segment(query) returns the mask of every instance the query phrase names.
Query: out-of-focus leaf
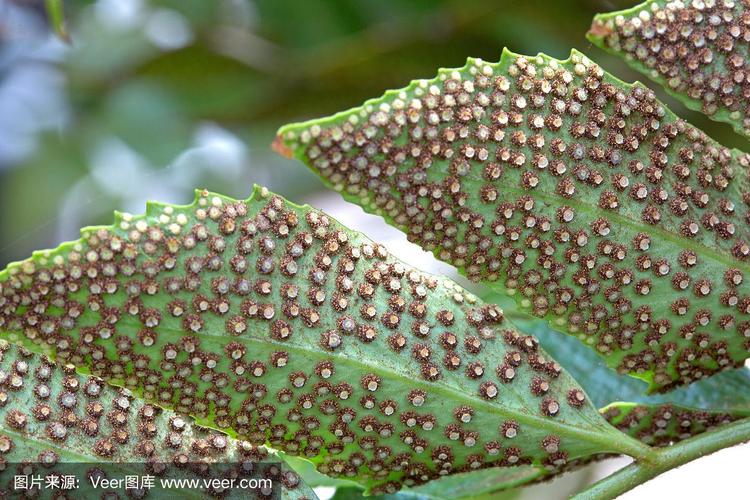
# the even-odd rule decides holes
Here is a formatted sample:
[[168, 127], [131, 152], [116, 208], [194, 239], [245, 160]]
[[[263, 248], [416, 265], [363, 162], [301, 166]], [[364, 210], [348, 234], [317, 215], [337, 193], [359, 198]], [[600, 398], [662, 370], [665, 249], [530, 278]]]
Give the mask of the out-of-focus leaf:
[[648, 0], [626, 10], [597, 15], [587, 36], [590, 41], [607, 51], [623, 57], [631, 67], [659, 83], [671, 94], [691, 109], [703, 112], [715, 120], [728, 123], [740, 134], [750, 135], [750, 118], [747, 101], [750, 91], [750, 80], [744, 74], [750, 52], [748, 42], [750, 15], [746, 1], [694, 1]]
[[93, 91], [106, 92], [110, 85], [117, 85], [134, 69], [144, 62], [158, 55], [160, 51], [150, 43], [141, 32], [130, 30], [114, 31], [94, 22], [90, 22], [84, 17], [76, 36], [76, 43], [66, 59], [67, 74], [71, 83], [71, 96], [74, 102], [82, 101], [80, 111], [85, 110], [90, 101], [95, 101], [98, 95]]
[[724, 147], [670, 113], [645, 86], [623, 84], [575, 50], [566, 62], [545, 56], [525, 57], [505, 51], [499, 64], [470, 58], [465, 68], [441, 70], [433, 80], [419, 80], [354, 109], [326, 118], [282, 127], [275, 142], [278, 151], [303, 161], [343, 196], [407, 232], [409, 238], [474, 279], [514, 298], [519, 307], [547, 320], [555, 328], [575, 336], [606, 358], [608, 365], [648, 381], [650, 390], [665, 390], [743, 363], [749, 354], [750, 302], [746, 283], [750, 256], [748, 155]]
[[[51, 211], [51, 207], [60, 207], [67, 193], [76, 183], [79, 178], [87, 173], [86, 161], [71, 145], [55, 136], [50, 135], [39, 138], [43, 145], [24, 167], [6, 174], [0, 183], [0, 225], [3, 237], [0, 245], [6, 257], [16, 259], [21, 258], [33, 249], [54, 244], [54, 230], [60, 214]], [[92, 218], [86, 222], [93, 222], [98, 217], [111, 213], [112, 207], [103, 212], [99, 212], [99, 204], [93, 204], [89, 211]], [[97, 193], [89, 193], [92, 199], [97, 197]], [[29, 197], [29, 193], [33, 193], [33, 197]]]
[[268, 93], [274, 91], [269, 82], [260, 79], [257, 71], [238, 62], [199, 45], [193, 45], [183, 49], [162, 54], [149, 60], [139, 67], [137, 72], [140, 77], [156, 82], [171, 94], [171, 98], [178, 101], [187, 115], [197, 119], [225, 120], [229, 121], [236, 120], [250, 109], [255, 109], [263, 105]]
[[70, 36], [66, 26], [64, 8], [64, 0], [45, 0], [45, 4], [49, 22], [56, 34], [64, 41], [69, 42], [70, 40]]
[[183, 16], [189, 21], [191, 26], [195, 26], [203, 28], [215, 27], [220, 20], [219, 14], [221, 10], [226, 4], [232, 2], [206, 2], [202, 0], [150, 0], [150, 5], [173, 10]]
[[[160, 479], [197, 477], [190, 470], [177, 467], [177, 463], [213, 465], [215, 477], [232, 472], [239, 472], [249, 464], [254, 463], [251, 477], [272, 479], [281, 490], [281, 499], [317, 498], [312, 489], [304, 484], [296, 473], [285, 467], [280, 468], [281, 458], [267, 450], [196, 425], [189, 419], [140, 400], [126, 389], [114, 389], [98, 378], [76, 374], [72, 364], [61, 367], [40, 356], [2, 341], [0, 345], [0, 419], [4, 423], [0, 432], [0, 451], [4, 466], [0, 472], [0, 492], [5, 496], [18, 491], [13, 482], [17, 473], [28, 476], [72, 473], [78, 478], [76, 494], [88, 498], [119, 490], [94, 487], [81, 473], [88, 466], [87, 473], [95, 473], [97, 464], [102, 462], [103, 474], [117, 473], [121, 479], [128, 475], [155, 475]], [[176, 490], [162, 489], [159, 482], [155, 480], [155, 487], [148, 492], [161, 498], [205, 498], [205, 488]], [[247, 491], [238, 488], [228, 491], [228, 498], [246, 498]], [[40, 486], [27, 492], [48, 493]], [[139, 495], [137, 488], [129, 488], [129, 494]]]
[[448, 280], [423, 274], [395, 260], [385, 249], [312, 208], [295, 206], [259, 187], [248, 201], [236, 201], [204, 191], [188, 207], [150, 203], [145, 216], [117, 215], [114, 226], [83, 229], [81, 240], [63, 244], [57, 250], [41, 251], [0, 273], [0, 330], [5, 338], [87, 369], [111, 382], [127, 386], [151, 400], [253, 441], [309, 458], [323, 473], [355, 480], [377, 492], [394, 492], [402, 485], [413, 486], [447, 474], [492, 466], [533, 465], [552, 473], [575, 466], [603, 452], [619, 452], [639, 456], [645, 447], [610, 427], [559, 364], [541, 352], [532, 338], [519, 334], [498, 311]]
[[113, 90], [103, 103], [101, 122], [109, 133], [113, 134], [128, 144], [156, 165], [167, 165], [190, 145], [192, 132], [182, 104], [172, 90], [157, 79], [134, 80]]

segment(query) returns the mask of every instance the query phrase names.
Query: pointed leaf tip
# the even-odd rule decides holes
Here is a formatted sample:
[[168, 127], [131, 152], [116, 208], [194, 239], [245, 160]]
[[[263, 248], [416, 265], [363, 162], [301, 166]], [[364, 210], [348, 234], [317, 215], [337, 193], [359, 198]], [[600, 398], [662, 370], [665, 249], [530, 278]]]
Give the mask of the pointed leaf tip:
[[272, 148], [274, 151], [282, 156], [290, 159], [293, 158], [293, 150], [286, 145], [282, 136], [281, 134], [277, 135], [272, 143]]
[[592, 41], [595, 39], [599, 39], [608, 36], [612, 33], [612, 29], [606, 23], [602, 22], [598, 19], [594, 19], [590, 28], [587, 34], [587, 38]]

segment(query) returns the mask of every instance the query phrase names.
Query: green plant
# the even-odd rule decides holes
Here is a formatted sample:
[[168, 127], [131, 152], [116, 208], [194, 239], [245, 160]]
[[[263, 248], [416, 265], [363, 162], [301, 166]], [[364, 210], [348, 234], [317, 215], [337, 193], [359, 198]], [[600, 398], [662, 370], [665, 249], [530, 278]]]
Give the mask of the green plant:
[[745, 337], [750, 333], [750, 299], [741, 288], [750, 250], [743, 198], [748, 194], [747, 168], [750, 157], [738, 151], [726, 149], [672, 114], [643, 85], [624, 85], [577, 51], [565, 62], [540, 55], [529, 59], [506, 51], [497, 65], [471, 59], [463, 69], [441, 71], [434, 80], [421, 80], [335, 117], [284, 127], [279, 132], [279, 147], [307, 163], [327, 184], [367, 210], [382, 215], [439, 258], [457, 266], [465, 275], [515, 299], [521, 309], [548, 319], [553, 327], [574, 335], [606, 357], [610, 366], [648, 381], [651, 390], [665, 390], [742, 362], [749, 356]]
[[634, 68], [660, 84], [671, 94], [679, 99], [690, 109], [701, 111], [713, 119], [728, 123], [740, 134], [750, 135], [750, 118], [746, 101], [750, 92], [750, 82], [744, 73], [748, 55], [747, 28], [750, 17], [746, 2], [739, 1], [677, 2], [665, 0], [649, 0], [628, 10], [596, 15], [587, 38], [599, 47], [621, 56]]
[[57, 36], [66, 41], [70, 41], [70, 36], [66, 26], [63, 2], [62, 0], [45, 0], [45, 5], [48, 15], [48, 20], [52, 28], [57, 35]]
[[[0, 272], [0, 336], [19, 347], [2, 346], [0, 451], [8, 462], [31, 456], [114, 461], [126, 469], [147, 447], [155, 459], [176, 460], [174, 453], [147, 440], [151, 422], [143, 410], [168, 427], [177, 418], [186, 428], [184, 448], [205, 461], [261, 459], [270, 453], [289, 464], [271, 469], [289, 497], [314, 497], [309, 485], [334, 484], [342, 498], [381, 493], [404, 498], [472, 498], [543, 480], [615, 454], [629, 455], [634, 463], [582, 492], [581, 498], [611, 498], [689, 460], [750, 439], [750, 372], [742, 366], [750, 348], [749, 240], [750, 155], [724, 147], [671, 112], [643, 84], [623, 84], [577, 50], [565, 62], [543, 55], [525, 57], [505, 51], [497, 64], [470, 58], [464, 68], [446, 70], [332, 117], [282, 127], [273, 147], [307, 164], [328, 186], [407, 233], [408, 237], [491, 291], [481, 298], [444, 278], [427, 275], [397, 260], [381, 246], [309, 206], [297, 206], [257, 186], [244, 202], [200, 190], [191, 206], [150, 203], [144, 216], [117, 213], [114, 225], [82, 229], [82, 239], [35, 255]], [[744, 130], [741, 81], [725, 92], [713, 80], [747, 50], [745, 40], [732, 34], [745, 8], [732, 2], [689, 7], [653, 0], [629, 11], [596, 17], [590, 39], [638, 58], [637, 69], [656, 68], [658, 80], [714, 117]], [[717, 31], [708, 48], [726, 55], [669, 58], [670, 35], [690, 21]], [[100, 423], [80, 401], [94, 385], [108, 421]], [[53, 418], [31, 403], [39, 398], [57, 401]], [[50, 2], [56, 25], [62, 27], [61, 2]], [[37, 381], [23, 383], [33, 368]], [[56, 369], [43, 355], [65, 365]]]
[[[284, 452], [308, 457], [323, 472], [353, 479], [375, 490], [394, 492], [403, 484], [414, 485], [442, 474], [430, 466], [439, 462], [444, 474], [493, 464], [544, 463], [547, 475], [604, 452], [643, 453], [648, 447], [610, 428], [571, 378], [538, 347], [538, 341], [515, 330], [497, 306], [486, 304], [450, 281], [427, 276], [393, 259], [383, 248], [308, 207], [296, 207], [258, 187], [251, 198], [241, 203], [203, 191], [189, 207], [151, 204], [145, 216], [118, 215], [113, 226], [84, 229], [82, 239], [12, 266], [1, 276], [3, 303], [2, 327], [10, 339], [131, 389], [146, 399], [197, 417], [199, 421], [241, 436], [259, 445], [269, 441]], [[367, 460], [361, 450], [375, 449], [377, 458]]]
[[[0, 343], [0, 376], [3, 380], [1, 418], [4, 424], [0, 447], [5, 463], [21, 464], [34, 457], [45, 471], [59, 474], [80, 473], [80, 464], [88, 464], [87, 474], [116, 473], [141, 476], [151, 474], [164, 478], [184, 477], [180, 464], [202, 463], [208, 457], [217, 462], [229, 464], [258, 463], [264, 468], [258, 476], [272, 479], [282, 485], [282, 496], [289, 498], [312, 498], [314, 494], [293, 471], [279, 465], [282, 460], [261, 446], [257, 446], [196, 425], [182, 416], [135, 398], [130, 391], [109, 386], [101, 379], [77, 374], [73, 365], [55, 365], [45, 357], [4, 342]], [[88, 481], [80, 481], [78, 493], [88, 497], [117, 493], [118, 488], [97, 489]], [[186, 493], [157, 488], [151, 493], [161, 498], [184, 498]], [[6, 493], [14, 490], [13, 478], [5, 473], [0, 487]], [[113, 461], [104, 470], [91, 466], [103, 459]], [[244, 498], [240, 490], [229, 490], [229, 498]], [[188, 497], [202, 498], [201, 493], [188, 493]], [[132, 457], [140, 457], [144, 463], [132, 463]], [[157, 469], [168, 464], [172, 466], [161, 472]], [[129, 493], [139, 496], [136, 488]], [[229, 475], [231, 469], [220, 471]], [[39, 470], [24, 472], [31, 475]]]

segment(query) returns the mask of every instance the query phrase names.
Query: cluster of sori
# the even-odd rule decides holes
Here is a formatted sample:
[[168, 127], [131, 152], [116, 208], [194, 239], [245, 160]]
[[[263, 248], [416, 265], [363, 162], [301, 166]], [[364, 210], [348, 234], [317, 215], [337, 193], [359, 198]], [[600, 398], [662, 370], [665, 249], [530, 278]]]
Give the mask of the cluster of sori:
[[420, 80], [333, 118], [288, 126], [279, 131], [276, 148], [302, 160], [345, 197], [386, 218], [442, 260], [456, 265], [470, 278], [513, 296], [521, 307], [550, 321], [554, 328], [573, 334], [605, 356], [610, 366], [650, 381], [652, 389], [665, 390], [743, 363], [750, 347], [750, 297], [746, 286], [750, 248], [748, 155], [723, 147], [667, 110], [644, 85], [625, 85], [575, 51], [566, 62], [544, 56], [526, 57], [506, 52], [496, 65], [471, 58], [463, 69], [442, 70], [434, 80]]
[[[0, 346], [0, 420], [3, 424], [3, 432], [0, 436], [0, 496], [22, 494], [15, 477], [48, 477], [56, 474], [59, 481], [25, 485], [25, 495], [30, 498], [49, 493], [47, 485], [56, 485], [55, 498], [72, 498], [82, 494], [97, 496], [118, 493], [117, 488], [96, 490], [94, 477], [113, 479], [122, 476], [164, 478], [199, 477], [234, 480], [254, 478], [261, 486], [252, 490], [226, 491], [210, 485], [203, 491], [208, 495], [229, 498], [245, 498], [252, 493], [258, 498], [275, 498], [280, 489], [284, 498], [302, 500], [315, 497], [312, 491], [303, 484], [296, 473], [281, 465], [281, 460], [263, 448], [196, 425], [189, 419], [134, 397], [129, 390], [110, 387], [101, 379], [77, 374], [72, 365], [56, 365], [45, 357], [3, 342]], [[154, 491], [139, 484], [126, 489], [130, 498], [143, 498]], [[67, 474], [76, 479], [74, 486], [67, 490], [60, 481]], [[103, 460], [119, 465], [111, 466], [98, 465]], [[268, 479], [271, 483], [259, 482]]]
[[[191, 206], [150, 203], [144, 216], [117, 213], [114, 226], [85, 228], [81, 239], [35, 255], [0, 272], [0, 332], [19, 347], [0, 346], [0, 414], [7, 432], [0, 437], [0, 463], [36, 456], [41, 463], [54, 465], [75, 452], [116, 462], [138, 457], [148, 469], [205, 461], [273, 462], [265, 446], [310, 459], [323, 474], [355, 480], [374, 493], [389, 493], [451, 474], [491, 467], [531, 465], [545, 478], [611, 453], [636, 451], [674, 442], [735, 419], [734, 413], [703, 412], [671, 405], [615, 404], [599, 413], [576, 382], [540, 348], [536, 338], [518, 331], [498, 307], [478, 298], [450, 280], [425, 274], [398, 261], [382, 247], [311, 207], [296, 206], [257, 186], [249, 199], [239, 201], [200, 190]], [[575, 50], [565, 62], [542, 55], [527, 57], [505, 51], [498, 64], [470, 58], [464, 68], [448, 69], [330, 118], [286, 126], [279, 131], [275, 148], [306, 163], [333, 189], [406, 232], [409, 238], [471, 278], [515, 299], [521, 310], [539, 317], [598, 351], [617, 370], [649, 381], [651, 391], [664, 391], [743, 364], [750, 350], [750, 155], [724, 147], [673, 114], [643, 84], [623, 84]], [[741, 124], [748, 131], [750, 11], [734, 0], [652, 1], [628, 12], [597, 17], [591, 36], [717, 118]], [[287, 466], [267, 463], [263, 472], [295, 499], [314, 495]], [[233, 435], [207, 431], [182, 414]], [[95, 377], [76, 375], [74, 367], [90, 371]]]
[[707, 411], [684, 408], [672, 404], [656, 405], [634, 404], [615, 404], [601, 411], [610, 423], [620, 430], [634, 436], [643, 442], [653, 446], [666, 446], [705, 432], [721, 425], [729, 423], [742, 417], [741, 413]]
[[[362, 479], [382, 491], [395, 491], [401, 484], [414, 485], [442, 475], [489, 466], [535, 463], [555, 471], [606, 449], [585, 439], [587, 425], [597, 425], [598, 414], [572, 379], [539, 348], [536, 338], [518, 333], [496, 305], [486, 304], [449, 280], [423, 274], [395, 260], [384, 248], [308, 207], [297, 207], [259, 187], [248, 201], [237, 201], [200, 191], [194, 204], [185, 207], [151, 204], [145, 217], [118, 214], [115, 226], [85, 229], [82, 239], [13, 266], [0, 278], [0, 325], [33, 350], [50, 350], [59, 361], [90, 368], [96, 375], [129, 388], [146, 399], [204, 419], [222, 429], [230, 429], [256, 445], [269, 442], [274, 448], [313, 459], [323, 473]], [[577, 429], [582, 439], [562, 439], [555, 430]], [[118, 454], [119, 440], [108, 438], [104, 455]]]
[[673, 94], [685, 98], [689, 106], [721, 121], [732, 123], [738, 132], [750, 135], [750, 108], [747, 104], [750, 93], [750, 66], [748, 62], [750, 35], [750, 11], [746, 0], [652, 0], [626, 11], [597, 16], [589, 36], [594, 42], [606, 49], [624, 56], [631, 65], [659, 82]]

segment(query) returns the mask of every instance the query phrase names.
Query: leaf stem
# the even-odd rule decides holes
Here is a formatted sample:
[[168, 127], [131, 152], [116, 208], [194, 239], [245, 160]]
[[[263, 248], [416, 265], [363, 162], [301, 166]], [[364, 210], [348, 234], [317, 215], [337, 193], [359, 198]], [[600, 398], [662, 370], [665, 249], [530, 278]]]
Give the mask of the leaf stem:
[[629, 465], [596, 483], [572, 498], [576, 500], [598, 500], [613, 499], [667, 471], [722, 449], [750, 441], [750, 417], [723, 426], [665, 448], [654, 450], [650, 457], [637, 460]]
[[611, 441], [618, 452], [629, 456], [636, 460], [647, 462], [652, 462], [655, 458], [655, 454], [658, 450], [620, 431], [615, 429], [616, 434], [614, 434]]

